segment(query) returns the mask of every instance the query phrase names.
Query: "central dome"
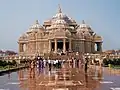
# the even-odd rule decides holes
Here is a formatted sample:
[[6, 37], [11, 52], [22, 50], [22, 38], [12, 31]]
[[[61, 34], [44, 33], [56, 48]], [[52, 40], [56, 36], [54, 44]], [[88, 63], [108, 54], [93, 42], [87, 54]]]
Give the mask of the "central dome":
[[64, 19], [62, 18], [68, 18], [64, 13], [63, 15], [61, 8], [59, 4], [58, 12], [54, 17], [53, 15], [53, 19], [60, 18]]
[[56, 15], [52, 17], [51, 21], [53, 21], [57, 19], [61, 19], [60, 18], [66, 21], [66, 23], [70, 24], [71, 23], [76, 23], [75, 20], [74, 20], [70, 17], [69, 17], [62, 12], [60, 5], [59, 6], [58, 11]]
[[64, 24], [63, 25], [67, 24], [65, 20], [61, 19], [58, 19], [53, 22], [51, 23], [54, 24], [58, 24], [56, 25], [60, 24]]

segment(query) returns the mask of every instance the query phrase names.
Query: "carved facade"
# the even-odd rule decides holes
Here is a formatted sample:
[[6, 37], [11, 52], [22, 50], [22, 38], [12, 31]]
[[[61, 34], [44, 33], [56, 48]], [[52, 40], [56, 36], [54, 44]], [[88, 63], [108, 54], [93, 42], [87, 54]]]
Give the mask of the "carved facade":
[[[71, 51], [85, 53], [91, 53], [102, 52], [102, 37], [97, 35], [91, 28], [89, 25], [88, 25], [83, 21], [82, 20], [82, 24], [77, 24], [76, 21], [66, 15], [62, 13], [60, 6], [58, 12], [58, 13], [50, 19], [44, 22], [45, 23], [41, 26], [38, 21], [39, 20], [36, 20], [35, 24], [32, 25], [27, 32], [20, 37], [18, 41], [19, 47], [19, 54], [22, 55], [30, 55], [41, 54], [53, 52], [55, 53], [62, 52]], [[97, 47], [95, 51], [95, 43]]]

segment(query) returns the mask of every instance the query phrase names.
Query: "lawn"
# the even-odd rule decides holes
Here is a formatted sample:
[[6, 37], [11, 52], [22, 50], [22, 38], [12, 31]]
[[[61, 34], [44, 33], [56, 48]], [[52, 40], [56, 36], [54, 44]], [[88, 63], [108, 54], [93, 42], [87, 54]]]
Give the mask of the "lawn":
[[0, 71], [9, 69], [9, 66], [4, 66], [6, 67], [0, 66]]

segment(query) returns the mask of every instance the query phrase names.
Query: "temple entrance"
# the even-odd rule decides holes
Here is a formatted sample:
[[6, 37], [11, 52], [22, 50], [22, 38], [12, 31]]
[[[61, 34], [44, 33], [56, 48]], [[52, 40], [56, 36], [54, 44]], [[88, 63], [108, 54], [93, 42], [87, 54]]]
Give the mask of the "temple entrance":
[[96, 42], [95, 45], [95, 51], [101, 51], [101, 42]]
[[63, 50], [63, 40], [58, 40], [57, 43], [57, 48], [58, 52], [64, 51]]
[[66, 42], [66, 51], [69, 51], [69, 42]]
[[[70, 51], [69, 50], [69, 40], [67, 38], [65, 41], [65, 47], [64, 45], [64, 41], [63, 40], [65, 39], [57, 39], [55, 42], [54, 38], [52, 41], [51, 39], [51, 48], [50, 46], [51, 51], [60, 52]], [[56, 43], [56, 44], [55, 45], [55, 43]]]

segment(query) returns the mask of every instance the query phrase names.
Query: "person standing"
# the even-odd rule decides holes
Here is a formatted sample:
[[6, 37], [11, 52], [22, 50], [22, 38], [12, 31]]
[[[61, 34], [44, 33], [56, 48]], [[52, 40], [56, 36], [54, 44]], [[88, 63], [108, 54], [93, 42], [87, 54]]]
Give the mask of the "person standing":
[[56, 60], [54, 60], [53, 63], [54, 69], [56, 66]]
[[49, 71], [51, 71], [51, 63], [50, 59], [48, 59]]
[[43, 61], [44, 65], [44, 69], [46, 66], [46, 62], [45, 57]]
[[58, 69], [58, 58], [56, 61], [56, 66]]

